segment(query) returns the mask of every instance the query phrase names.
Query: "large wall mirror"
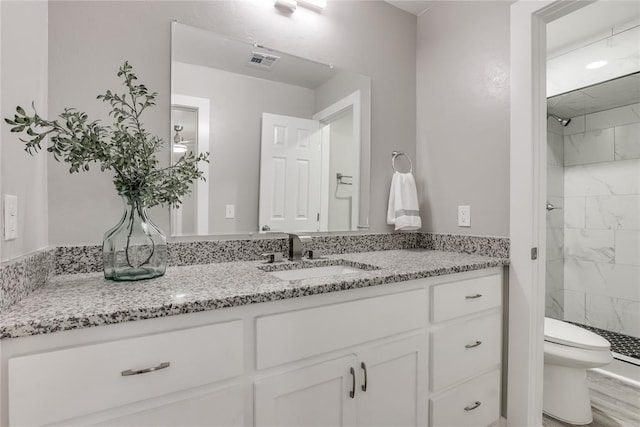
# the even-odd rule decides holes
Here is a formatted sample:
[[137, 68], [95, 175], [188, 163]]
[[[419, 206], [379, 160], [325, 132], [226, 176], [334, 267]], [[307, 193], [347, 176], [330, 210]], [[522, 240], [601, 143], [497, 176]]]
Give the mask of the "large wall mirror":
[[172, 235], [215, 235], [278, 232], [319, 232], [367, 230], [369, 222], [370, 131], [371, 99], [370, 78], [353, 72], [263, 47], [258, 44], [236, 40], [205, 30], [174, 22], [172, 26], [171, 104], [171, 157], [174, 162], [186, 151], [210, 153], [210, 164], [202, 166], [207, 180], [196, 182], [191, 195], [183, 199], [182, 207], [171, 211]]

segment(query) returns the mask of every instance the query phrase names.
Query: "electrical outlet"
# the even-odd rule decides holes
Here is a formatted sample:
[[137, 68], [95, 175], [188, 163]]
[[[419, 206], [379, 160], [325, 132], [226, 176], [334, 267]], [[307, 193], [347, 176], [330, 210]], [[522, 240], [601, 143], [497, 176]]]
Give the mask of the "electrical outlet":
[[18, 200], [17, 196], [5, 194], [4, 197], [4, 240], [15, 240], [18, 236]]
[[227, 204], [225, 210], [225, 218], [228, 219], [234, 219], [235, 217], [235, 205], [233, 204]]
[[470, 227], [470, 216], [471, 214], [469, 205], [460, 205], [462, 206], [458, 206], [458, 226], [463, 227]]

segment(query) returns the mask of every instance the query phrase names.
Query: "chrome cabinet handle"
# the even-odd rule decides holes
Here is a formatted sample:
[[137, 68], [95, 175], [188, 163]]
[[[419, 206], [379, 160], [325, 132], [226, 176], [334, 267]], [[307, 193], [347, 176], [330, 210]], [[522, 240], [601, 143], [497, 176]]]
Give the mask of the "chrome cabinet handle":
[[355, 398], [356, 382], [356, 380], [355, 371], [353, 367], [350, 368], [350, 373], [352, 377], [352, 389], [350, 392], [350, 398]]
[[483, 343], [480, 341], [475, 341], [475, 343], [471, 344], [464, 345], [466, 346], [464, 347], [468, 349], [477, 347]]
[[482, 297], [482, 294], [478, 294], [478, 293], [474, 295], [470, 295], [464, 297], [467, 299], [476, 299]]
[[366, 392], [367, 390], [368, 379], [367, 370], [366, 364], [363, 362], [361, 362], [361, 368], [363, 369], [364, 373], [364, 382], [361, 388], [363, 392]]
[[481, 403], [480, 401], [476, 401], [473, 405], [469, 405], [465, 407], [464, 406], [464, 410], [468, 412], [469, 411], [475, 410], [477, 408], [481, 405]]
[[143, 374], [156, 371], [167, 368], [170, 366], [170, 362], [163, 362], [158, 365], [154, 367], [147, 368], [139, 370], [126, 370], [121, 372], [122, 377], [123, 376], [131, 376], [136, 375]]

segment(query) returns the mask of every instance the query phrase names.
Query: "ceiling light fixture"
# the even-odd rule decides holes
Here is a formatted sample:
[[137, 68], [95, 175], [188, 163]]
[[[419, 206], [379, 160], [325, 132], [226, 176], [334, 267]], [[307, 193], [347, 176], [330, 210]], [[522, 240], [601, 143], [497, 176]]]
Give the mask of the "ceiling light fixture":
[[300, 6], [320, 12], [325, 8], [327, 4], [327, 0], [275, 0], [274, 6], [284, 12], [289, 14], [294, 12], [299, 4]]
[[274, 6], [284, 12], [288, 13], [292, 13], [296, 10], [297, 4], [296, 0], [276, 0], [274, 4]]
[[173, 146], [173, 152], [176, 153], [186, 153], [187, 149], [188, 148], [186, 144], [182, 143], [174, 143]]
[[297, 0], [301, 7], [302, 6], [310, 8], [319, 11], [323, 10], [326, 6], [327, 4], [327, 0]]
[[596, 61], [588, 64], [588, 65], [585, 66], [585, 68], [591, 70], [595, 69], [600, 68], [608, 64], [608, 61], [604, 60], [599, 60], [601, 61]]

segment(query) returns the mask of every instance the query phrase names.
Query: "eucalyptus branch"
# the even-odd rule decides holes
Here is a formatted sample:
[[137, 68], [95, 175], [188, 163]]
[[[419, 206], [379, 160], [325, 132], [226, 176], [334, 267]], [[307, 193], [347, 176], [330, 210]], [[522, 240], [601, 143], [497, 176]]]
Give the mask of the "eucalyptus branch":
[[114, 171], [114, 185], [119, 194], [134, 199], [142, 207], [161, 205], [179, 206], [181, 197], [191, 192], [190, 184], [198, 179], [204, 179], [202, 171], [198, 167], [199, 161], [208, 162], [208, 153], [196, 155], [187, 152], [172, 166], [161, 168], [156, 155], [162, 150], [164, 143], [160, 138], [150, 135], [144, 128], [140, 118], [146, 109], [155, 105], [156, 92], [150, 92], [144, 84], [136, 84], [137, 78], [130, 63], [126, 62], [118, 70], [117, 76], [122, 78], [127, 93], [118, 94], [109, 90], [96, 98], [111, 105], [109, 116], [114, 120], [111, 126], [103, 126], [97, 121], [89, 121], [87, 114], [71, 108], [65, 108], [56, 120], [46, 120], [39, 116], [32, 103], [33, 113], [29, 114], [20, 106], [16, 107], [16, 113], [12, 119], [6, 118], [5, 122], [12, 126], [11, 132], [23, 133], [27, 136], [19, 139], [25, 144], [25, 151], [32, 155], [43, 149], [43, 144], [47, 144], [46, 150], [51, 153], [57, 161], [68, 163], [70, 173], [89, 170], [92, 163], [100, 164], [101, 171]]

